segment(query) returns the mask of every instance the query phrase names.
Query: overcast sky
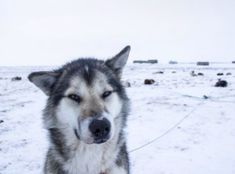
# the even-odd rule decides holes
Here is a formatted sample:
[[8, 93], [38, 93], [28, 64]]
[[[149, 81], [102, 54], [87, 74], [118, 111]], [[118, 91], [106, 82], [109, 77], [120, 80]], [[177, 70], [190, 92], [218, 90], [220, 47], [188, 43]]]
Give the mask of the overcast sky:
[[131, 45], [132, 49], [130, 59], [158, 59], [162, 62], [166, 62], [170, 60], [187, 61], [205, 60], [224, 61], [228, 61], [235, 60], [235, 0], [87, 0], [85, 1], [75, 0], [0, 0], [0, 65], [58, 65], [78, 57], [88, 57], [107, 58], [113, 56], [126, 45]]

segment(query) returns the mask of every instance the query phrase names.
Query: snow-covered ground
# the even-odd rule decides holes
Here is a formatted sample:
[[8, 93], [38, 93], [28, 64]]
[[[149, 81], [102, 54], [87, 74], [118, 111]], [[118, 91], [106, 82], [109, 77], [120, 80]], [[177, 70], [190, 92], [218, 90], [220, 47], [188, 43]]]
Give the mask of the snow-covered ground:
[[[235, 174], [235, 65], [214, 65], [207, 67], [199, 67], [192, 65], [135, 65], [131, 64], [127, 66], [123, 75], [123, 80], [131, 83], [131, 87], [126, 88], [132, 103], [132, 109], [129, 118], [127, 131], [128, 135], [128, 146], [130, 153], [132, 174], [211, 174]], [[26, 78], [30, 71], [38, 70], [51, 69], [48, 67], [0, 67], [0, 120], [4, 121], [0, 123], [0, 174], [15, 174], [19, 173], [36, 174], [41, 174], [45, 153], [47, 149], [47, 141], [46, 132], [43, 128], [41, 120], [41, 112], [45, 104], [46, 98], [42, 92], [29, 82]], [[213, 86], [219, 77], [228, 81], [228, 88], [217, 88]], [[153, 78], [156, 82], [152, 85], [144, 85], [143, 83], [145, 78]], [[189, 74], [192, 70], [204, 73], [204, 76], [199, 76], [193, 77]], [[13, 76], [20, 76], [24, 78], [20, 81], [10, 81]], [[226, 75], [217, 76], [218, 72], [223, 72]], [[163, 70], [163, 74], [156, 73]], [[204, 99], [204, 94], [209, 99]], [[228, 71], [233, 75], [227, 75]]]

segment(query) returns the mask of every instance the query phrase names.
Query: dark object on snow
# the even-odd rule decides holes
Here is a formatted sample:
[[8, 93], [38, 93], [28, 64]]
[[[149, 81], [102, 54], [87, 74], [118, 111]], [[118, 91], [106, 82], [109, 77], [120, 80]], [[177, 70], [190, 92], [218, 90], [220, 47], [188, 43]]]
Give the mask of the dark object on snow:
[[204, 100], [205, 99], [208, 99], [209, 97], [205, 95], [203, 95]]
[[227, 73], [225, 74], [227, 75], [231, 75], [233, 74], [229, 72]]
[[1, 120], [0, 119], [0, 123], [3, 123], [5, 121]]
[[162, 71], [157, 71], [159, 72], [155, 72], [152, 74], [164, 74], [164, 72]]
[[196, 76], [197, 76], [197, 75], [194, 70], [190, 72], [191, 76], [194, 76], [192, 77]]
[[172, 73], [176, 73], [176, 71], [172, 71]]
[[235, 61], [232, 61], [233, 64], [235, 64]]
[[223, 76], [225, 74], [221, 73], [217, 73], [217, 76]]
[[200, 66], [209, 66], [209, 62], [197, 62], [197, 65]]
[[154, 83], [156, 81], [152, 79], [145, 79], [144, 84], [146, 85], [150, 85]]
[[228, 83], [227, 81], [219, 79], [216, 83], [215, 86], [216, 87], [227, 87]]
[[10, 80], [14, 81], [18, 81], [22, 80], [22, 77], [17, 76], [15, 77], [14, 77]]
[[196, 75], [200, 76], [204, 76], [204, 74], [200, 72]]

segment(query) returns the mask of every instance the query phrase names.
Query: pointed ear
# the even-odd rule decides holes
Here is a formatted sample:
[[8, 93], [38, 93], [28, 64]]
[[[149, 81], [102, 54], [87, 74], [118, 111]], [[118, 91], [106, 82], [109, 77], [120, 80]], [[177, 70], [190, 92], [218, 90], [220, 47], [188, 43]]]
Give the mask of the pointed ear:
[[120, 78], [121, 76], [122, 70], [126, 63], [129, 56], [129, 53], [131, 48], [130, 46], [126, 46], [124, 49], [115, 56], [113, 58], [109, 59], [105, 62], [105, 65], [112, 69], [116, 75]]
[[28, 77], [29, 81], [33, 83], [39, 88], [48, 96], [51, 94], [52, 88], [56, 81], [59, 76], [59, 73], [52, 72], [46, 71], [41, 71], [39, 72], [35, 72], [31, 73]]

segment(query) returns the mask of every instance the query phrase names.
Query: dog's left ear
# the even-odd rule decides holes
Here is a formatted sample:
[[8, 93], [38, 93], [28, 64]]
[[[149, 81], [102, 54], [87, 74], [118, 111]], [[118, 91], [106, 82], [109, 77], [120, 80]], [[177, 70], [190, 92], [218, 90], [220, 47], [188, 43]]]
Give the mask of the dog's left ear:
[[112, 69], [116, 75], [120, 78], [121, 78], [122, 70], [126, 63], [129, 56], [129, 54], [131, 47], [129, 46], [127, 46], [115, 56], [113, 58], [109, 59], [105, 62], [105, 65]]

